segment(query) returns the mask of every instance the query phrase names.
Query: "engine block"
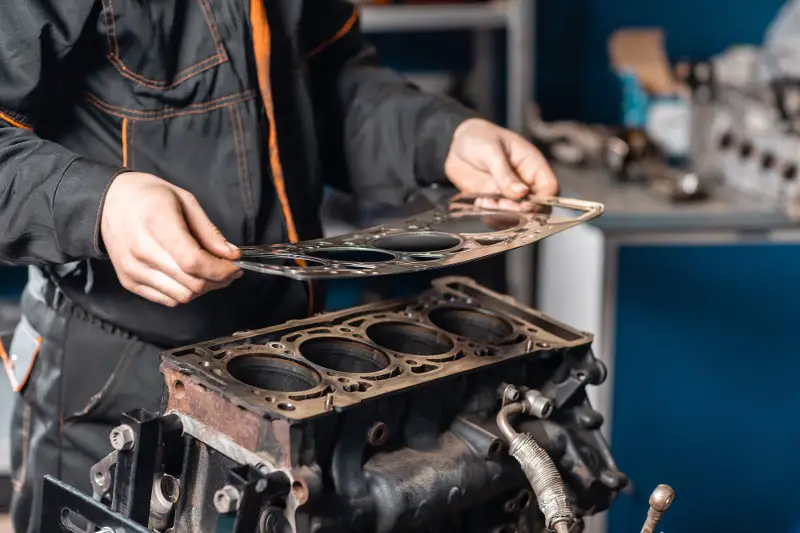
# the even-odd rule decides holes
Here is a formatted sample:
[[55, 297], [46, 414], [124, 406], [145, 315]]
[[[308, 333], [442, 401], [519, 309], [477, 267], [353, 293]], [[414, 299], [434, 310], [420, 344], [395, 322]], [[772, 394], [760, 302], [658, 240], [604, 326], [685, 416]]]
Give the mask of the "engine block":
[[604, 382], [606, 367], [591, 354], [592, 337], [460, 276], [436, 279], [429, 290], [415, 297], [358, 307], [164, 352], [161, 369], [168, 389], [162, 414], [133, 411], [111, 435], [112, 453], [92, 469], [93, 499], [50, 479], [45, 482], [44, 531], [83, 531], [66, 525], [89, 521], [103, 531], [147, 532], [322, 533], [357, 532], [504, 533], [582, 531], [582, 517], [606, 510], [629, 481], [617, 468], [600, 429], [604, 418], [590, 406], [584, 388]]

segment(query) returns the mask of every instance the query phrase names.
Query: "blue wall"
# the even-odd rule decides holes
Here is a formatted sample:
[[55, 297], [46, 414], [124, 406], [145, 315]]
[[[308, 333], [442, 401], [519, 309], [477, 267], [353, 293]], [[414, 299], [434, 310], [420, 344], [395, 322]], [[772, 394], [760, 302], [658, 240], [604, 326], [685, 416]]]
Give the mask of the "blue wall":
[[610, 511], [610, 533], [637, 532], [646, 513], [648, 493], [660, 482], [672, 484], [677, 494], [674, 505], [666, 514], [661, 530], [668, 533], [755, 532], [792, 533], [800, 522], [800, 495], [795, 486], [800, 474], [796, 443], [800, 442], [800, 427], [797, 423], [800, 389], [796, 384], [800, 369], [797, 345], [800, 255], [799, 245], [691, 246], [623, 247], [620, 252], [616, 302], [614, 395], [612, 449], [621, 470], [630, 477], [635, 491], [620, 497]]
[[[734, 44], [761, 42], [766, 28], [784, 2], [780, 0], [534, 0], [538, 3], [537, 38], [537, 93], [546, 119], [566, 118], [611, 123], [618, 119], [619, 92], [615, 79], [609, 68], [606, 44], [608, 37], [618, 28], [629, 26], [659, 26], [666, 30], [669, 57], [673, 60], [706, 58]], [[387, 63], [400, 69], [444, 69], [467, 70], [470, 41], [466, 34], [422, 35], [369, 36], [378, 47]], [[498, 94], [504, 94], [502, 82], [498, 81]], [[499, 52], [503, 55], [504, 46], [500, 43]]]

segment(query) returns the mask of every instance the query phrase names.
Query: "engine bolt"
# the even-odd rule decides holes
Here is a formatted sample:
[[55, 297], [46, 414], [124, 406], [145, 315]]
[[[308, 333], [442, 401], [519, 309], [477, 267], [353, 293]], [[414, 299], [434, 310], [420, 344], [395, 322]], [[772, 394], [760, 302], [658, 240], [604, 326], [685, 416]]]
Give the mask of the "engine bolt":
[[112, 429], [110, 436], [110, 442], [114, 450], [119, 451], [129, 450], [133, 448], [135, 443], [135, 434], [133, 428], [127, 424], [123, 424]]
[[529, 413], [538, 418], [544, 419], [549, 418], [553, 411], [554, 405], [552, 400], [543, 395], [539, 391], [533, 390], [526, 391], [524, 398], [524, 402]]
[[379, 446], [384, 445], [388, 438], [388, 428], [386, 424], [379, 421], [374, 423], [368, 432], [367, 439], [370, 445], [375, 446]]
[[505, 402], [515, 402], [519, 400], [520, 396], [520, 392], [515, 386], [508, 384], [500, 384], [499, 392], [501, 397]]
[[241, 496], [240, 492], [235, 486], [227, 485], [215, 492], [213, 502], [216, 510], [221, 514], [226, 514], [238, 511]]
[[653, 491], [649, 499], [649, 508], [646, 521], [641, 530], [641, 533], [654, 533], [665, 511], [669, 508], [673, 501], [675, 496], [675, 491], [668, 485], [661, 484]]

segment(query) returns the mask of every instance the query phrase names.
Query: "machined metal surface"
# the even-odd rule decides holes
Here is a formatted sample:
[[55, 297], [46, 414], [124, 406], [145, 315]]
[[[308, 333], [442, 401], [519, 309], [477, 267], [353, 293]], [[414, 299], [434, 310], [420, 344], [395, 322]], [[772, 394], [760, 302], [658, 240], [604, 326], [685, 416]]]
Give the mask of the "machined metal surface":
[[[435, 280], [433, 289], [415, 298], [371, 305], [206, 342], [164, 353], [163, 367], [170, 393], [169, 408], [194, 416], [204, 403], [214, 400], [204, 392], [210, 390], [234, 399], [237, 405], [256, 415], [292, 420], [299, 420], [321, 416], [332, 410], [341, 410], [381, 396], [523, 357], [549, 358], [551, 353], [589, 345], [593, 336], [574, 329], [479, 286], [467, 278], [450, 277]], [[192, 381], [203, 383], [202, 389], [192, 386]]]
[[[576, 525], [584, 515], [607, 508], [627, 479], [616, 467], [599, 429], [603, 419], [587, 404], [585, 386], [604, 382], [606, 368], [590, 354], [592, 335], [576, 330], [460, 276], [436, 279], [431, 289], [417, 296], [354, 308], [180, 348], [162, 354], [162, 370], [169, 388], [165, 415], [179, 418], [186, 434], [224, 457], [264, 472], [281, 472], [293, 483], [291, 491], [286, 517], [293, 531], [321, 533], [344, 531], [383, 533], [408, 531], [425, 524], [434, 532], [543, 531], [540, 516], [531, 491], [519, 463], [509, 458], [494, 416], [502, 406], [517, 400], [534, 414], [516, 421], [522, 433], [533, 435], [560, 474], [539, 481], [540, 494], [549, 499], [551, 479], [562, 479], [573, 506]], [[206, 490], [205, 520], [220, 510], [234, 510], [217, 473]], [[516, 443], [511, 451], [529, 464], [529, 447]], [[189, 523], [178, 510], [175, 524]], [[550, 525], [566, 523], [560, 513]], [[195, 470], [215, 471], [199, 464]], [[214, 506], [215, 493], [224, 500]]]
[[415, 272], [451, 266], [491, 256], [524, 246], [592, 219], [603, 213], [603, 206], [597, 203], [563, 198], [531, 197], [519, 202], [519, 211], [496, 210], [481, 208], [479, 198], [456, 194], [447, 205], [398, 222], [381, 225], [346, 235], [291, 244], [242, 247], [242, 257], [237, 263], [242, 269], [296, 279], [339, 278], [371, 276]]

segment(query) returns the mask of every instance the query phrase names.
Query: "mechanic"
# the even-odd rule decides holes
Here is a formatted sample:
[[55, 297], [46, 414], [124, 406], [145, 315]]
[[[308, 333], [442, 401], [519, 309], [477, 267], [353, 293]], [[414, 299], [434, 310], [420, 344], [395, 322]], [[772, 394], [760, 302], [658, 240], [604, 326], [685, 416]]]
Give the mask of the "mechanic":
[[238, 246], [318, 238], [321, 234], [319, 214], [323, 184], [350, 191], [364, 199], [399, 204], [419, 186], [448, 180], [463, 191], [518, 199], [528, 194], [555, 195], [558, 183], [538, 151], [519, 136], [486, 121], [447, 98], [422, 93], [393, 72], [380, 68], [374, 51], [366, 45], [359, 31], [357, 10], [346, 0], [5, 0], [0, 6], [0, 263], [33, 266], [22, 301], [24, 318], [2, 352], [18, 398], [12, 419], [13, 523], [18, 533], [38, 531], [42, 477], [48, 473], [90, 493], [88, 469], [109, 451], [108, 434], [124, 411], [136, 408], [159, 410], [163, 384], [157, 360], [160, 350], [305, 316], [323, 303], [320, 288], [271, 276], [245, 275], [231, 262], [241, 255]]

